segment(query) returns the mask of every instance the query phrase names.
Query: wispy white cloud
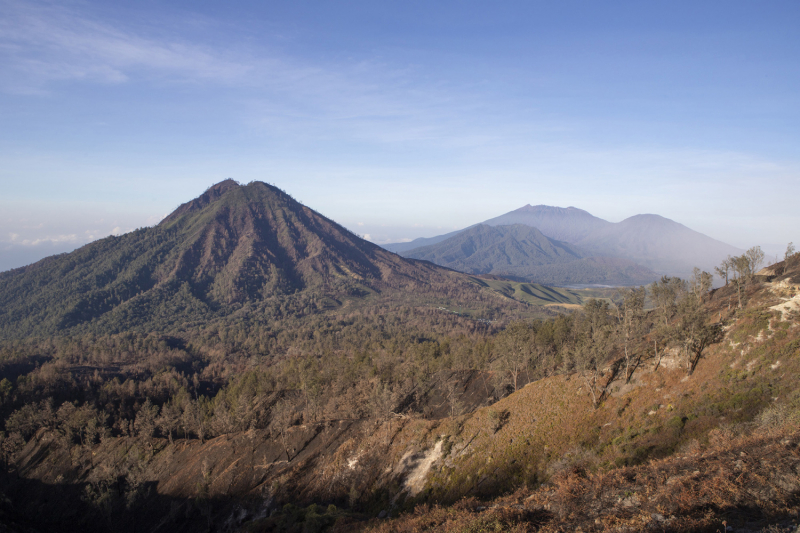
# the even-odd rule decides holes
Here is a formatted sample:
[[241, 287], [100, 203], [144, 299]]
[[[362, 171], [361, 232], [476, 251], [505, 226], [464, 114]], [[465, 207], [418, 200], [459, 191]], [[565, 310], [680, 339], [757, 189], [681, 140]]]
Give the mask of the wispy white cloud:
[[0, 0], [4, 16], [0, 20], [0, 63], [10, 75], [3, 76], [0, 87], [6, 91], [47, 95], [59, 81], [78, 81], [87, 83], [120, 84], [139, 79], [227, 84], [239, 90], [238, 105], [245, 106], [240, 118], [251, 128], [305, 142], [349, 139], [394, 146], [410, 143], [426, 143], [449, 149], [498, 145], [507, 140], [490, 129], [473, 127], [487, 105], [476, 95], [418, 71], [413, 65], [395, 66], [366, 57], [348, 61], [317, 63], [310, 59], [276, 53], [262, 41], [255, 45], [234, 39], [223, 46], [218, 43], [199, 42], [181, 31], [181, 20], [170, 20], [159, 27], [129, 24], [99, 18], [78, 9], [46, 3]]
[[50, 235], [34, 238], [23, 238], [17, 233], [10, 232], [7, 242], [5, 243], [10, 244], [29, 247], [32, 246], [38, 246], [44, 244], [54, 244], [73, 243], [78, 242], [78, 238], [76, 234]]
[[121, 83], [127, 81], [136, 71], [147, 70], [194, 79], [228, 81], [241, 80], [253, 67], [221, 52], [176, 38], [163, 38], [148, 37], [90, 17], [71, 8], [46, 3], [24, 2], [16, 0], [0, 0], [0, 7], [4, 15], [0, 20], [0, 61], [16, 75], [3, 75], [5, 89], [21, 92], [37, 92], [46, 90], [48, 82], [64, 80], [81, 80], [106, 83]]
[[467, 101], [464, 94], [435, 81], [420, 86], [418, 74], [413, 67], [396, 68], [380, 62], [364, 58], [348, 62], [318, 64], [303, 58], [274, 53], [262, 42], [255, 48], [234, 40], [226, 44], [198, 42], [180, 32], [181, 21], [171, 20], [162, 27], [127, 24], [99, 18], [75, 8], [46, 3], [0, 0], [0, 64], [8, 74], [0, 79], [0, 88], [10, 93], [47, 94], [55, 89], [56, 82], [69, 81], [100, 84], [121, 84], [140, 79], [224, 84], [242, 92], [236, 100], [245, 107], [240, 118], [251, 128], [305, 141], [341, 139], [344, 131], [347, 138], [384, 144], [433, 141], [453, 147], [488, 145], [499, 140], [489, 132], [471, 133], [464, 127], [465, 117], [477, 117], [475, 101]]

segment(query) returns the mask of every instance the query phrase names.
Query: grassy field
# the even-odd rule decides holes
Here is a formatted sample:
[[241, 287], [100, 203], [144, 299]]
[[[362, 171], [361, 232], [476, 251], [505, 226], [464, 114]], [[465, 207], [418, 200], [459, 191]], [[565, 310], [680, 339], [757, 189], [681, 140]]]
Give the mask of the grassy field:
[[507, 297], [536, 306], [562, 306], [568, 308], [582, 305], [587, 299], [602, 299], [610, 301], [617, 288], [601, 288], [569, 289], [557, 287], [551, 287], [535, 283], [519, 282], [508, 280], [471, 277], [472, 281], [480, 286], [489, 288]]

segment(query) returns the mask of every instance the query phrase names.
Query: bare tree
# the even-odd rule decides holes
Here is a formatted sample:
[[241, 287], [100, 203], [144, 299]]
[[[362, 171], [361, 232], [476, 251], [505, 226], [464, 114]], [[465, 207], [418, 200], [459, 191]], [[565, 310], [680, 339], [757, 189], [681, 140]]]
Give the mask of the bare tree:
[[394, 411], [397, 401], [397, 396], [395, 391], [388, 383], [378, 383], [373, 390], [371, 406], [371, 410], [374, 417], [386, 425], [385, 436], [385, 444], [388, 445], [391, 428], [391, 420], [394, 415]]
[[293, 407], [288, 400], [280, 400], [273, 405], [271, 410], [272, 420], [270, 427], [273, 437], [280, 437], [284, 451], [287, 457], [287, 461], [291, 461], [286, 439], [286, 432], [294, 420], [294, 412]]
[[725, 259], [723, 260], [719, 266], [715, 267], [715, 271], [720, 277], [725, 279], [725, 284], [727, 287], [729, 280], [729, 273], [733, 267], [733, 259], [730, 255]]
[[453, 376], [450, 378], [454, 378], [448, 381], [445, 385], [448, 403], [450, 407], [450, 416], [453, 417], [461, 414], [463, 410], [463, 404], [460, 399], [461, 389], [459, 381]]
[[756, 246], [749, 249], [745, 254], [747, 257], [750, 264], [750, 268], [753, 276], [759, 271], [759, 270], [765, 259], [765, 255], [760, 246]]
[[747, 286], [753, 281], [755, 274], [764, 260], [764, 254], [759, 246], [755, 246], [746, 251], [743, 255], [733, 258], [733, 266], [736, 277], [734, 281], [737, 287], [738, 307], [742, 309], [744, 292]]
[[676, 302], [680, 295], [687, 291], [686, 282], [677, 277], [673, 277], [663, 276], [659, 281], [655, 282], [650, 286], [651, 294], [655, 303], [658, 314], [662, 321], [662, 326], [666, 328], [671, 317], [674, 313], [676, 308]]
[[231, 413], [231, 409], [226, 398], [219, 398], [218, 396], [215, 403], [211, 420], [211, 427], [213, 434], [218, 435], [231, 433], [234, 429], [234, 421]]
[[664, 276], [658, 281], [653, 283], [650, 287], [651, 295], [656, 307], [655, 311], [658, 318], [658, 326], [655, 327], [653, 333], [655, 356], [657, 360], [656, 367], [660, 364], [660, 359], [658, 351], [658, 346], [659, 340], [663, 342], [670, 339], [671, 333], [669, 326], [669, 321], [674, 314], [677, 307], [676, 303], [680, 296], [688, 290], [686, 282], [678, 277], [672, 277]]
[[232, 425], [235, 431], [246, 431], [257, 424], [259, 398], [252, 389], [244, 389], [237, 395], [233, 396], [232, 411]]
[[646, 292], [645, 287], [620, 289], [617, 293], [617, 334], [624, 348], [626, 384], [632, 376], [630, 369], [631, 362], [634, 356], [633, 351], [633, 342], [642, 335], [644, 327], [644, 308]]
[[673, 339], [682, 350], [686, 366], [687, 375], [692, 375], [705, 349], [711, 344], [718, 341], [721, 337], [721, 329], [719, 324], [707, 324], [707, 314], [698, 298], [691, 294], [686, 294], [678, 303], [678, 319], [674, 329]]
[[173, 444], [173, 432], [176, 431], [181, 418], [182, 413], [177, 405], [170, 401], [162, 407], [160, 415], [156, 420], [156, 424], [163, 434], [167, 434], [170, 444]]
[[494, 362], [494, 367], [502, 378], [511, 381], [515, 393], [518, 389], [519, 380], [523, 372], [528, 372], [529, 367], [536, 352], [534, 342], [534, 333], [530, 325], [523, 322], [516, 322], [511, 324], [497, 337], [496, 348], [498, 355]]
[[322, 385], [315, 382], [308, 386], [305, 392], [306, 402], [305, 406], [306, 418], [311, 422], [317, 421], [319, 417], [320, 406], [320, 402], [323, 394]]
[[592, 299], [585, 303], [583, 310], [575, 324], [577, 335], [571, 351], [572, 361], [576, 370], [584, 381], [590, 392], [593, 407], [597, 408], [605, 392], [605, 388], [600, 382], [602, 364], [610, 351], [612, 334], [612, 326], [609, 314], [609, 304], [604, 301]]
[[703, 271], [696, 267], [693, 270], [693, 274], [690, 280], [690, 292], [700, 301], [702, 301], [704, 297], [708, 292], [710, 290], [713, 283], [713, 277], [710, 273]]
[[156, 422], [155, 422], [159, 412], [158, 406], [153, 404], [148, 397], [145, 402], [139, 409], [136, 415], [134, 426], [138, 436], [143, 436], [146, 438], [151, 438], [155, 432]]
[[184, 411], [182, 419], [185, 428], [189, 429], [196, 434], [199, 440], [203, 443], [207, 432], [206, 410], [205, 405], [202, 401], [203, 397], [198, 400], [188, 402]]
[[789, 242], [786, 249], [784, 257], [784, 261], [783, 274], [785, 274], [789, 266], [790, 261], [792, 260], [796, 250], [793, 244], [793, 242]]
[[742, 308], [744, 290], [751, 273], [750, 263], [746, 255], [733, 257], [734, 261], [733, 263], [735, 276], [734, 281], [737, 290], [738, 308]]

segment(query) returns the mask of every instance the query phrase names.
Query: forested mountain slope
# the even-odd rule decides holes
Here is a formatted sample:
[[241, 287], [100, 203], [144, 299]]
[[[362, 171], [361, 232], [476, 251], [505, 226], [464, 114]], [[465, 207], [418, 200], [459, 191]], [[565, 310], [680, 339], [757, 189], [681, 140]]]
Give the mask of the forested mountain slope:
[[229, 316], [283, 316], [289, 307], [312, 311], [340, 305], [344, 299], [378, 294], [438, 301], [444, 298], [503, 306], [506, 300], [481, 289], [460, 274], [425, 263], [402, 258], [360, 238], [272, 186], [259, 182], [244, 185], [228, 180], [209, 188], [203, 195], [183, 205], [156, 226], [96, 241], [71, 253], [50, 257], [28, 266], [0, 274], [0, 338], [87, 332], [103, 334], [136, 329], [140, 331], [170, 331], [204, 324]]
[[570, 262], [583, 257], [582, 251], [566, 243], [551, 239], [542, 234], [538, 229], [520, 224], [494, 227], [483, 224], [479, 224], [437, 244], [409, 251], [406, 255], [411, 258], [422, 259], [470, 273], [492, 273], [497, 270], [522, 265], [538, 266], [548, 264]]

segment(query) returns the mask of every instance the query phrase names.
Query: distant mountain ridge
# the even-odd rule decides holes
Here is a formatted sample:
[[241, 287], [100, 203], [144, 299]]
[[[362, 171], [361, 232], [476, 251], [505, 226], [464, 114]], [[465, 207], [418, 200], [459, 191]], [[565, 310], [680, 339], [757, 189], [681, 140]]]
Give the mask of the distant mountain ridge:
[[658, 278], [655, 273], [628, 260], [613, 258], [592, 258], [592, 254], [573, 245], [547, 237], [536, 228], [521, 224], [498, 226], [479, 224], [437, 243], [406, 252], [406, 256], [417, 259], [422, 259], [466, 273], [498, 275], [517, 280], [532, 281], [552, 285], [597, 284], [630, 285], [648, 283]]
[[[536, 228], [546, 236], [556, 240], [574, 244], [580, 241], [595, 231], [605, 227], [611, 223], [594, 216], [583, 210], [573, 207], [564, 208], [541, 205], [533, 206], [529, 204], [518, 209], [480, 223], [491, 226], [503, 226], [520, 224]], [[435, 244], [476, 226], [477, 224], [464, 229], [433, 237], [415, 239], [409, 242], [394, 243], [383, 245], [386, 249], [402, 255], [407, 251], [424, 246]]]
[[[612, 223], [592, 215], [586, 211], [573, 207], [564, 208], [541, 205], [527, 205], [518, 209], [480, 223], [489, 226], [507, 226], [520, 224], [537, 228], [543, 235], [580, 249], [583, 257], [612, 258], [627, 260], [629, 269], [635, 263], [659, 275], [667, 274], [688, 277], [695, 266], [711, 272], [726, 256], [742, 253], [739, 249], [695, 231], [679, 223], [658, 215], [648, 214], [632, 216], [618, 223]], [[466, 229], [431, 238], [417, 239], [410, 242], [385, 245], [386, 249], [410, 257], [418, 257], [424, 247], [436, 245], [470, 230], [476, 226], [472, 226]], [[558, 275], [558, 265], [555, 261], [545, 277], [527, 279], [540, 283], [557, 283], [560, 278], [574, 277], [565, 272], [563, 276]], [[593, 283], [605, 283], [598, 280]]]
[[492, 273], [496, 270], [514, 266], [524, 262], [532, 266], [573, 261], [584, 256], [580, 252], [568, 244], [551, 239], [542, 234], [538, 229], [520, 224], [494, 227], [486, 224], [479, 224], [439, 243], [429, 246], [415, 249], [406, 256], [426, 260], [468, 273]]
[[658, 215], [650, 214], [643, 214], [630, 217], [618, 223], [604, 227], [575, 244], [603, 255], [624, 257], [650, 268], [659, 273], [688, 277], [692, 268], [697, 267], [711, 272], [726, 256], [742, 254], [742, 250], [707, 236], [691, 229], [682, 224]]

